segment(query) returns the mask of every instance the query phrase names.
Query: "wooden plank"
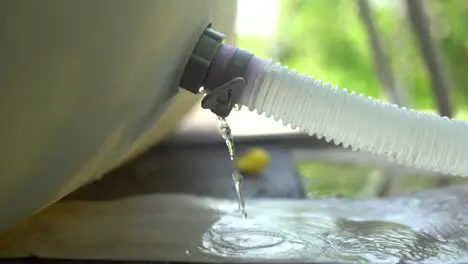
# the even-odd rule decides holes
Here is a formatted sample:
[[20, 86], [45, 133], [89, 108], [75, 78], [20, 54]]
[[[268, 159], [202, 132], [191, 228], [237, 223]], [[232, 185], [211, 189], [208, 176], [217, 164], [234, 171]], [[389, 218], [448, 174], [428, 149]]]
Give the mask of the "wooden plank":
[[245, 220], [236, 211], [236, 202], [185, 195], [153, 195], [109, 201], [64, 201], [52, 206], [20, 226], [0, 236], [0, 257], [25, 257], [32, 256], [44, 258], [109, 260], [210, 262], [215, 261], [282, 261], [290, 262], [327, 260], [334, 262], [364, 262], [397, 263], [401, 260], [407, 260], [413, 263], [450, 263], [468, 259], [468, 248], [466, 241], [468, 210], [468, 185], [425, 192], [406, 197], [363, 200], [259, 200], [246, 201], [250, 217]]
[[210, 228], [217, 218], [216, 212], [210, 209], [209, 204], [202, 198], [183, 196], [166, 195], [162, 198], [155, 196], [144, 196], [111, 201], [72, 201], [60, 202], [50, 207], [21, 225], [4, 234], [0, 235], [0, 258], [27, 257], [40, 257], [74, 259], [145, 260], [160, 260], [164, 257], [169, 257], [173, 260], [182, 260], [190, 258], [190, 250], [195, 246], [199, 245], [201, 236]]

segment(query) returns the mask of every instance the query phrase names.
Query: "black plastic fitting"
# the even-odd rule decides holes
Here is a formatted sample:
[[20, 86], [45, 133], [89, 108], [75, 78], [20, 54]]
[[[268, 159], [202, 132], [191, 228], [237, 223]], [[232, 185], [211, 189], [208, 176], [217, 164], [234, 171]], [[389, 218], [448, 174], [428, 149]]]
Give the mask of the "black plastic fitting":
[[[220, 49], [224, 44], [224, 35], [212, 29], [210, 23], [200, 38], [190, 58], [180, 82], [180, 87], [185, 89], [193, 93], [198, 93], [201, 87], [207, 85], [204, 90], [205, 96], [202, 101], [201, 108], [209, 109], [218, 116], [227, 117], [230, 113], [235, 105], [239, 100], [244, 90], [246, 82], [245, 78], [248, 66], [253, 56], [250, 52], [236, 48], [233, 56], [225, 59], [223, 55], [216, 58]], [[212, 79], [219, 79], [219, 83], [215, 85], [206, 83], [208, 76]], [[226, 67], [220, 65], [220, 61], [224, 61], [229, 60], [227, 63], [221, 63]], [[218, 62], [214, 65], [215, 57]], [[234, 48], [229, 46], [231, 50]]]
[[205, 30], [197, 43], [185, 69], [179, 86], [193, 93], [199, 93], [199, 90], [203, 85], [211, 65], [219, 49], [222, 45], [225, 37], [224, 35], [212, 29], [210, 24]]

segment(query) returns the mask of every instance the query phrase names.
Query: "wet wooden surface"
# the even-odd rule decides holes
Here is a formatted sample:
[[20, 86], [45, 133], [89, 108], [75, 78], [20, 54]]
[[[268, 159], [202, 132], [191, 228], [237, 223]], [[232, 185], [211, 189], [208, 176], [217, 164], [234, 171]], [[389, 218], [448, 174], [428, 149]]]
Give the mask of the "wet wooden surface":
[[150, 195], [107, 201], [63, 201], [54, 205], [37, 215], [28, 222], [4, 235], [0, 245], [0, 256], [28, 256], [39, 257], [87, 259], [101, 259], [152, 261], [156, 259], [184, 261], [228, 262], [243, 260], [256, 260], [289, 263], [301, 260], [330, 259], [337, 263], [343, 262], [364, 263], [402, 263], [466, 263], [468, 255], [468, 245], [466, 241], [468, 188], [466, 185], [424, 192], [405, 197], [361, 200], [332, 199], [318, 200], [253, 200], [249, 202], [250, 217], [247, 221], [237, 216], [236, 204], [229, 200], [203, 198], [187, 195]]
[[[181, 256], [189, 260], [191, 256], [184, 253], [194, 245], [198, 245], [201, 237], [217, 220], [216, 214], [211, 213], [204, 199], [197, 199], [192, 196], [175, 195], [164, 198], [158, 195], [142, 195], [117, 200], [99, 201], [62, 201], [51, 206], [33, 217], [24, 223], [0, 235], [0, 257], [5, 258], [33, 256], [37, 258], [45, 258], [111, 260], [158, 260], [162, 256], [168, 256], [175, 260], [180, 260]], [[187, 225], [187, 215], [192, 221]]]

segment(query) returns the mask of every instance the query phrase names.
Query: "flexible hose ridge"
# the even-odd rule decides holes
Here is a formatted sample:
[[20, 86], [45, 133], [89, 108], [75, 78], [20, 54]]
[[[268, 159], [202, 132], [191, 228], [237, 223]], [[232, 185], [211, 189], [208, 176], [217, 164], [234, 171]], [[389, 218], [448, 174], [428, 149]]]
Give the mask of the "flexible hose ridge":
[[386, 157], [393, 162], [418, 168], [458, 176], [468, 176], [468, 163], [465, 159], [468, 155], [468, 123], [428, 113], [420, 112], [384, 102], [350, 92], [346, 89], [339, 89], [314, 78], [292, 71], [278, 63], [266, 61], [253, 82], [252, 93], [248, 101], [243, 102], [251, 111], [255, 110], [260, 114], [282, 121], [284, 125], [290, 125], [293, 129], [298, 128], [302, 131], [337, 145], [341, 144], [346, 148], [350, 147], [355, 151], [363, 151]]

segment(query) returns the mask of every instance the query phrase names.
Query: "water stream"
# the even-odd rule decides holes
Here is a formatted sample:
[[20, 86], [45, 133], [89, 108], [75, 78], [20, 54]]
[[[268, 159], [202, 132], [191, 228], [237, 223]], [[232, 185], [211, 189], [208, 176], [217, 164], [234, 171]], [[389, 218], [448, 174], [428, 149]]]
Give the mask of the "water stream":
[[[225, 141], [230, 157], [231, 161], [234, 162], [235, 158], [235, 150], [233, 138], [230, 127], [228, 123], [225, 118], [218, 116], [218, 119], [220, 123], [220, 132], [222, 136]], [[248, 217], [247, 216], [245, 205], [244, 197], [242, 192], [243, 176], [238, 170], [234, 168], [232, 174], [232, 178], [234, 182], [238, 203], [238, 208], [244, 218]]]

